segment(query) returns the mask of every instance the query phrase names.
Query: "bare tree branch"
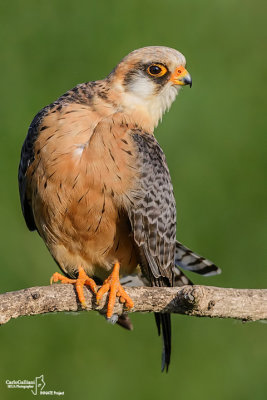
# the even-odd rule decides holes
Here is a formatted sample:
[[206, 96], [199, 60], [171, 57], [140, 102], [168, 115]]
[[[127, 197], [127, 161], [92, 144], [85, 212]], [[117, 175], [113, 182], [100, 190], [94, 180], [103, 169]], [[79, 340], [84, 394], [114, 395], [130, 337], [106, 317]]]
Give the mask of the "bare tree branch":
[[[193, 316], [206, 317], [233, 318], [246, 321], [267, 320], [267, 289], [240, 289], [222, 288], [196, 285], [171, 288], [130, 287], [126, 288], [127, 292], [133, 300], [136, 306], [128, 312], [163, 312], [184, 314]], [[0, 324], [6, 324], [10, 319], [22, 316], [27, 316], [53, 312], [58, 312], [81, 311], [82, 309], [77, 298], [75, 287], [69, 284], [55, 284], [51, 286], [35, 287], [13, 292], [8, 292], [0, 295]], [[88, 312], [91, 310], [96, 310], [102, 313], [106, 311], [107, 296], [104, 297], [98, 307], [95, 302], [95, 297], [88, 288], [84, 289]], [[123, 305], [117, 301], [114, 310], [115, 313], [119, 315], [123, 313]]]

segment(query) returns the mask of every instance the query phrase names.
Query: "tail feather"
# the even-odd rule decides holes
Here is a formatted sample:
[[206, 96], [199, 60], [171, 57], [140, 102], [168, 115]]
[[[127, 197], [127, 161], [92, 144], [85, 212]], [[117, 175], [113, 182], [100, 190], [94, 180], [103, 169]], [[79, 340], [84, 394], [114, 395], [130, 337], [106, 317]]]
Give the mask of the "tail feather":
[[198, 255], [186, 247], [180, 242], [176, 241], [175, 261], [175, 265], [187, 270], [200, 274], [204, 276], [209, 276], [216, 275], [221, 273], [221, 269], [219, 268], [213, 263], [207, 259]]
[[181, 270], [177, 265], [174, 265], [173, 268], [173, 286], [180, 287], [180, 286], [189, 285], [193, 285], [193, 283]]
[[166, 368], [166, 372], [168, 372], [169, 364], [170, 364], [171, 348], [171, 318], [170, 314], [162, 313], [154, 313], [159, 336], [162, 334], [163, 341], [162, 358], [161, 371], [163, 372]]
[[[174, 286], [193, 285], [192, 281], [186, 277], [179, 267], [205, 276], [215, 275], [221, 273], [221, 270], [214, 264], [210, 261], [198, 255], [177, 241], [176, 243], [175, 260], [175, 264], [173, 267], [173, 281], [166, 285], [161, 282], [162, 279], [155, 279], [154, 286]], [[162, 359], [161, 370], [167, 372], [169, 367], [171, 355], [171, 315], [166, 313], [154, 313], [159, 336], [162, 335], [163, 342]], [[151, 284], [148, 278], [144, 275], [143, 271], [141, 271], [135, 275], [127, 276], [122, 279], [121, 283], [127, 286], [150, 286]], [[148, 262], [145, 258], [143, 262]]]

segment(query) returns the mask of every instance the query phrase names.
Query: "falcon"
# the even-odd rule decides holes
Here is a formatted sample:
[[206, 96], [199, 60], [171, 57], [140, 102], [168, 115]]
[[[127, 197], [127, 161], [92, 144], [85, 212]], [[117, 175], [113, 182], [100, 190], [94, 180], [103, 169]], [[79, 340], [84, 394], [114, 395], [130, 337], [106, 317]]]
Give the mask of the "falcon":
[[[84, 284], [95, 293], [97, 302], [108, 292], [107, 320], [112, 320], [116, 296], [125, 304], [126, 313], [134, 304], [120, 282], [120, 277], [133, 275], [141, 268], [143, 283], [158, 287], [192, 284], [179, 267], [205, 275], [211, 275], [221, 272], [213, 263], [191, 251], [176, 240], [176, 208], [171, 179], [164, 154], [154, 135], [154, 129], [174, 100], [183, 85], [192, 85], [191, 75], [187, 72], [185, 57], [178, 51], [167, 47], [151, 46], [133, 51], [123, 59], [105, 79], [80, 84], [68, 91], [52, 103], [41, 110], [32, 121], [22, 148], [18, 174], [21, 208], [29, 231], [37, 230], [61, 271], [54, 273], [50, 281], [75, 284], [80, 304], [85, 309]], [[163, 337], [162, 370], [168, 370], [171, 352], [171, 328], [170, 313], [155, 313], [158, 331]], [[130, 330], [131, 323], [125, 312], [116, 322]], [[97, 284], [103, 285], [98, 291]]]

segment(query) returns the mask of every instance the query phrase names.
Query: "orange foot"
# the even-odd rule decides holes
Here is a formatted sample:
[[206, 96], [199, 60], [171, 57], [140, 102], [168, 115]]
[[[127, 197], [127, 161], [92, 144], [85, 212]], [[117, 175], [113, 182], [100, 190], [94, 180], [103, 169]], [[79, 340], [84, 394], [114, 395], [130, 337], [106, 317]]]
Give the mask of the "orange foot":
[[50, 285], [51, 283], [60, 281], [63, 283], [75, 284], [76, 289], [78, 297], [79, 300], [82, 306], [82, 308], [86, 308], [86, 304], [84, 295], [83, 288], [84, 285], [89, 286], [92, 291], [96, 294], [97, 292], [97, 288], [96, 284], [93, 279], [87, 276], [87, 275], [82, 267], [80, 267], [78, 273], [78, 278], [76, 279], [70, 279], [57, 272], [53, 274], [50, 280]]
[[97, 305], [102, 298], [105, 293], [109, 291], [109, 298], [107, 308], [107, 318], [111, 318], [113, 314], [114, 304], [115, 306], [116, 296], [120, 297], [120, 301], [125, 304], [128, 309], [133, 308], [134, 304], [131, 298], [127, 294], [121, 285], [119, 279], [119, 273], [120, 265], [117, 261], [114, 266], [113, 270], [109, 277], [105, 280], [102, 286], [98, 291], [96, 297]]

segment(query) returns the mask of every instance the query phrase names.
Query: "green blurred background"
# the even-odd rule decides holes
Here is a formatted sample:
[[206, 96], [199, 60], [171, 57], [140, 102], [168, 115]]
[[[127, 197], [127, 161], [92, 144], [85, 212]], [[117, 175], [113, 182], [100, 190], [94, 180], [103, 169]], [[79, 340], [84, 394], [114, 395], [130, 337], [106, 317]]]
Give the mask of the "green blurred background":
[[[187, 58], [187, 66], [193, 78], [193, 88], [183, 90], [155, 133], [166, 154], [176, 194], [178, 215], [178, 238], [188, 246], [216, 262], [223, 270], [222, 276], [207, 279], [190, 275], [195, 283], [240, 288], [265, 288], [267, 279], [265, 246], [267, 237], [266, 218], [266, 98], [267, 81], [266, 66], [266, 1], [228, 0], [179, 1], [171, 0], [104, 1], [60, 0], [54, 1], [14, 0], [0, 4], [1, 70], [1, 143], [0, 147], [1, 189], [1, 271], [0, 292], [48, 284], [49, 277], [58, 269], [38, 235], [27, 231], [20, 208], [17, 186], [17, 169], [21, 146], [31, 121], [38, 110], [78, 83], [105, 77], [122, 57], [135, 48], [150, 45], [164, 45], [179, 49]], [[23, 318], [12, 321], [0, 329], [0, 399], [27, 399], [33, 396], [29, 391], [6, 389], [5, 379], [31, 379], [44, 374], [47, 389], [64, 390], [65, 398], [142, 399], [182, 398], [193, 399], [267, 399], [267, 326], [262, 323], [243, 323], [230, 320], [213, 320], [173, 315], [173, 352], [169, 374], [160, 373], [161, 340], [157, 337], [153, 315], [132, 315], [135, 329], [132, 333], [109, 325], [98, 314], [82, 312], [78, 315], [57, 314]]]

